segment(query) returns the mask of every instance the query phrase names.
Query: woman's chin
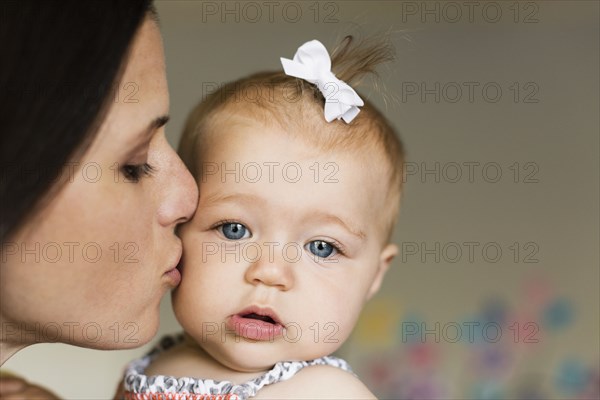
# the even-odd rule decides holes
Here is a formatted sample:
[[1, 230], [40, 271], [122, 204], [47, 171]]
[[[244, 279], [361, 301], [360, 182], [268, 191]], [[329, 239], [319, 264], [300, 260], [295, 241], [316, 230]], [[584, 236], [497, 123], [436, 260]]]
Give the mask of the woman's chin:
[[102, 350], [123, 350], [137, 348], [150, 342], [156, 335], [158, 328], [158, 318], [144, 320], [139, 320], [135, 322], [115, 323], [102, 327], [98, 326], [93, 329], [89, 329], [83, 337], [79, 337], [77, 341], [64, 341], [65, 343], [87, 348]]

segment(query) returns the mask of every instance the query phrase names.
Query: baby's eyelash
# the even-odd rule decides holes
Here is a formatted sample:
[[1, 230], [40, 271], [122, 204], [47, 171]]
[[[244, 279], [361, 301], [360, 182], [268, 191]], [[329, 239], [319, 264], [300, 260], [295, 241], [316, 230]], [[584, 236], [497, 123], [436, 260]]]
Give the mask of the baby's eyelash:
[[237, 221], [230, 221], [219, 221], [216, 225], [212, 225], [211, 230], [216, 232], [224, 239], [232, 241], [247, 239], [252, 237], [252, 233], [248, 227], [244, 224]]
[[221, 220], [212, 225], [211, 225], [209, 229], [212, 230], [216, 229], [223, 225], [228, 224], [234, 224], [238, 223], [243, 225], [246, 226], [245, 224], [237, 220], [229, 219], [224, 219], [226, 220]]
[[345, 248], [343, 244], [334, 239], [326, 239], [328, 240], [320, 239], [323, 241], [328, 243], [335, 248], [336, 252], [342, 255], [345, 255]]
[[[334, 239], [326, 238], [328, 239], [313, 239], [316, 240], [320, 240], [329, 244], [335, 249], [336, 253], [341, 254], [339, 255], [346, 256], [346, 249], [344, 245], [340, 242]], [[229, 224], [239, 224], [243, 225], [248, 229], [247, 225], [239, 220], [231, 219], [224, 219], [212, 224], [209, 228], [209, 230], [215, 230], [224, 225]]]

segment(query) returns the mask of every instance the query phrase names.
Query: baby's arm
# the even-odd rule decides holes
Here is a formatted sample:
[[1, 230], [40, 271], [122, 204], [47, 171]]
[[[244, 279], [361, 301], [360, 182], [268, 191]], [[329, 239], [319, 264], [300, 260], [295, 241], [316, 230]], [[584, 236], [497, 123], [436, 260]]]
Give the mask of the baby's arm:
[[362, 382], [354, 375], [341, 369], [335, 367], [324, 365], [318, 365], [305, 368], [299, 372], [293, 377], [286, 381], [267, 386], [257, 393], [256, 399], [377, 399]]

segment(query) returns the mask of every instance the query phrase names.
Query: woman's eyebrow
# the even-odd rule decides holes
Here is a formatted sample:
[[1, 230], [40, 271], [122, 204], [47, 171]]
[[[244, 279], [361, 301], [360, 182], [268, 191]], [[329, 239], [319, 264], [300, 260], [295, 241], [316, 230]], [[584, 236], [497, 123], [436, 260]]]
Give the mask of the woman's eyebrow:
[[151, 121], [144, 131], [139, 134], [145, 139], [148, 138], [148, 139], [152, 136], [155, 131], [166, 125], [169, 120], [170, 120], [170, 116], [165, 114], [161, 116], [157, 117]]
[[170, 120], [170, 116], [165, 114], [156, 118], [152, 121], [151, 122], [148, 127], [147, 130], [148, 133], [152, 133], [153, 131], [157, 130], [166, 125], [169, 120]]
[[151, 138], [154, 132], [164, 126], [170, 120], [170, 116], [165, 114], [156, 118], [152, 120], [146, 128], [138, 134], [139, 139], [136, 139], [137, 143], [128, 153], [133, 154], [137, 153], [138, 151], [146, 146], [148, 142]]

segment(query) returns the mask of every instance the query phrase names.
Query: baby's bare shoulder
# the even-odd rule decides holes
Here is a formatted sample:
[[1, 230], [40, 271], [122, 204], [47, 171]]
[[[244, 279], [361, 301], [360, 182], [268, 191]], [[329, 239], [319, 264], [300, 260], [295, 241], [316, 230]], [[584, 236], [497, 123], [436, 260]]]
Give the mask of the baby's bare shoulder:
[[304, 368], [289, 380], [271, 385], [264, 388], [258, 392], [257, 399], [377, 399], [362, 382], [354, 375], [339, 368], [325, 365], [318, 365]]
[[192, 358], [185, 351], [183, 344], [178, 344], [157, 355], [146, 369], [144, 373], [148, 376], [156, 375], [177, 376], [189, 376], [194, 370], [195, 365]]

